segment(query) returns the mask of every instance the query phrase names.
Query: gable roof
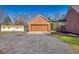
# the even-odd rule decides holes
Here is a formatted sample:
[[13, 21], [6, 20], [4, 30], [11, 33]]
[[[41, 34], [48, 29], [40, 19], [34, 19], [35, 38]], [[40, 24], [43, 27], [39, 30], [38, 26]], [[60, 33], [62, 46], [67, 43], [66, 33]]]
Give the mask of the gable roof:
[[73, 8], [78, 14], [79, 12], [79, 6], [77, 5], [72, 5], [71, 8]]
[[30, 23], [31, 22], [35, 19], [39, 17], [41, 17], [45, 19], [46, 21], [50, 22], [50, 20], [49, 20], [43, 16], [41, 15], [39, 15], [37, 16], [26, 23]]
[[72, 10], [76, 12], [77, 13], [79, 13], [79, 6], [77, 5], [71, 5], [71, 7], [70, 5], [67, 13], [65, 17], [64, 18], [65, 22], [66, 20], [66, 19], [68, 15], [68, 13]]

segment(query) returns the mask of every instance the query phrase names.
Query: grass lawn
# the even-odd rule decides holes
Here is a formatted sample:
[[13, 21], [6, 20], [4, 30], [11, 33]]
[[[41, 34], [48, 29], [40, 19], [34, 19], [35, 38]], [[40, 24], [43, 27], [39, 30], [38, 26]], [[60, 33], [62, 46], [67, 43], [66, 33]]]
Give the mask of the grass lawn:
[[73, 48], [79, 52], [79, 36], [74, 36], [68, 35], [57, 33], [50, 35], [56, 38], [57, 38], [66, 43], [69, 43]]
[[0, 31], [0, 36], [3, 35], [9, 34], [11, 32], [4, 32]]
[[19, 33], [16, 35], [23, 35], [27, 33], [25, 32], [18, 32], [6, 31], [0, 31], [0, 36], [5, 35], [12, 33]]

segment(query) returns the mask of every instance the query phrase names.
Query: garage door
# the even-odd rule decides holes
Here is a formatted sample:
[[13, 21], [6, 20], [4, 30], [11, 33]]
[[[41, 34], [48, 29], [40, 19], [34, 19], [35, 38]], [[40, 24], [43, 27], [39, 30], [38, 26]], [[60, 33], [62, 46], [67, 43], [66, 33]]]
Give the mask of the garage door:
[[32, 24], [31, 27], [31, 31], [48, 31], [48, 25], [46, 24]]

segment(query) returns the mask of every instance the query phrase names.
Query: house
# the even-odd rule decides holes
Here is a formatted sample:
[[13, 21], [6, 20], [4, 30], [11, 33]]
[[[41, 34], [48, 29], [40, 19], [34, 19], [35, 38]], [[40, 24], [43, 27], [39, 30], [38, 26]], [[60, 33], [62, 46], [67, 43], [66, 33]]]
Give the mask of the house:
[[50, 28], [50, 21], [44, 17], [40, 15], [38, 15], [38, 16], [34, 18], [30, 21], [28, 23], [28, 31], [31, 33], [50, 33], [51, 29]]
[[1, 31], [24, 31], [24, 25], [17, 25], [13, 24], [5, 25], [7, 24], [2, 24], [0, 27], [1, 27]]
[[76, 6], [74, 5], [75, 6], [70, 6], [70, 7], [67, 14], [65, 18], [66, 22], [65, 21], [66, 31], [69, 32], [79, 34], [79, 6], [77, 4]]

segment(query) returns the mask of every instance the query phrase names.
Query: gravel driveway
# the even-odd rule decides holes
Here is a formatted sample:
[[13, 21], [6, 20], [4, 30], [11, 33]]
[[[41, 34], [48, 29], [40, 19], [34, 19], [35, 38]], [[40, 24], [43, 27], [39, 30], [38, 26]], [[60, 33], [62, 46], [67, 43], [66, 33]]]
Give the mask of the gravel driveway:
[[66, 43], [62, 42], [59, 40], [54, 38], [47, 35], [39, 34], [31, 34], [17, 33], [12, 33], [14, 34], [9, 34], [4, 36], [0, 36], [0, 53], [4, 53], [8, 54], [6, 53], [11, 54], [65, 54], [74, 53], [74, 51], [71, 47], [71, 46]]

